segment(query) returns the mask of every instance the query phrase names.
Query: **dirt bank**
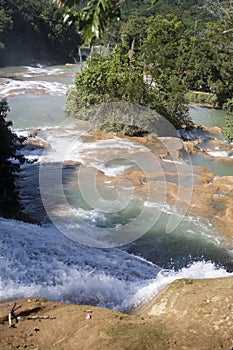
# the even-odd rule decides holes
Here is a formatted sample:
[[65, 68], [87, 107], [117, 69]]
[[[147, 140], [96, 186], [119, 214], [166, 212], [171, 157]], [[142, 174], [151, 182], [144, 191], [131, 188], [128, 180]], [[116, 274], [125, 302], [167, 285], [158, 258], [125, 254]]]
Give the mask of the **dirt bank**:
[[135, 311], [132, 316], [101, 308], [60, 303], [54, 302], [40, 298], [22, 299], [17, 301], [15, 315], [19, 320], [17, 324], [14, 318], [9, 328], [8, 315], [14, 305], [15, 301], [6, 302], [0, 305], [0, 350], [21, 349], [61, 350], [110, 349], [136, 349], [140, 350], [149, 349], [153, 350], [174, 349], [222, 349], [229, 350], [233, 348], [232, 332], [233, 328], [233, 277], [217, 279], [199, 280], [184, 279], [175, 281], [170, 285], [148, 304]]

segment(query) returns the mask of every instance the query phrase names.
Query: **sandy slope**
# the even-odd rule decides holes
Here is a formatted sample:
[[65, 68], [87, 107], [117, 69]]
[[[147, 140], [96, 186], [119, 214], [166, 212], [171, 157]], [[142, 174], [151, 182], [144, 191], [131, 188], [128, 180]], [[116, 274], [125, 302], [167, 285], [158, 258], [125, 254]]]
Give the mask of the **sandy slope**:
[[[100, 308], [61, 303], [57, 303], [40, 298], [17, 300], [17, 306], [22, 305], [14, 314], [23, 317], [15, 326], [9, 328], [8, 319], [8, 313], [14, 304], [14, 300], [1, 304], [0, 315], [0, 349], [41, 349], [45, 350], [54, 349], [74, 350], [97, 349], [142, 349], [156, 349], [160, 350], [167, 349], [195, 349], [199, 350], [214, 349], [233, 349], [233, 277], [219, 279], [197, 280], [184, 279], [175, 281], [157, 296], [153, 301], [137, 310], [131, 316]], [[46, 316], [55, 317], [55, 319], [27, 319], [34, 316]]]

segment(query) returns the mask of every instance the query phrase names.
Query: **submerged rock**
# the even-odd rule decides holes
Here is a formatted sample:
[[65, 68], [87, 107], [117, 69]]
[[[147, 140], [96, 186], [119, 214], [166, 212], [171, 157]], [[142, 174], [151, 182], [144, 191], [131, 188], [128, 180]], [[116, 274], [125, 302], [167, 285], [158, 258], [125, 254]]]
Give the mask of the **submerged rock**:
[[39, 148], [40, 149], [46, 149], [51, 148], [51, 147], [50, 143], [38, 137], [29, 137], [25, 140], [24, 145], [24, 149], [31, 151], [35, 150]]
[[[184, 154], [186, 159], [191, 146], [196, 144], [198, 141], [188, 142], [189, 146], [179, 138], [171, 137], [166, 138], [162, 137], [155, 138], [147, 137], [139, 138], [141, 137], [128, 138], [132, 142], [140, 143], [147, 148], [148, 152], [152, 152], [154, 158], [152, 170], [145, 169], [132, 169], [126, 170], [121, 176], [108, 176], [102, 172], [98, 172], [97, 182], [99, 186], [113, 188], [117, 188], [119, 181], [126, 180], [129, 188], [133, 188], [134, 195], [141, 197], [148, 201], [160, 203], [165, 202], [177, 211], [186, 212], [191, 215], [206, 219], [218, 230], [219, 234], [233, 241], [233, 176], [227, 176], [217, 177], [213, 171], [202, 166], [188, 164], [182, 159]], [[114, 138], [118, 138], [120, 135], [101, 133], [93, 133], [83, 137], [83, 142], [90, 142]], [[220, 162], [224, 159], [214, 158], [209, 155], [204, 151], [207, 158], [210, 157], [215, 162]], [[214, 140], [213, 144], [219, 143], [223, 144], [223, 141]], [[204, 153], [197, 146], [195, 152]], [[233, 162], [233, 158], [226, 158], [226, 162]], [[125, 136], [122, 138], [127, 139]]]

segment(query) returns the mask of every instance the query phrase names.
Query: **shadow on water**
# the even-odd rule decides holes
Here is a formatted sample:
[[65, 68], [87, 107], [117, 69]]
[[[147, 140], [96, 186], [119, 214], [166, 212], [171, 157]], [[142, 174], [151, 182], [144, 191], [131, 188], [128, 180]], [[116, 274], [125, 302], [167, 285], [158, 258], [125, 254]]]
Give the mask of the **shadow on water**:
[[200, 126], [200, 127], [195, 128], [190, 130], [180, 129], [179, 132], [180, 137], [185, 141], [194, 141], [198, 139], [207, 141], [208, 140], [212, 140], [217, 139], [224, 140], [224, 136], [205, 129]]
[[[47, 223], [51, 223], [47, 212], [44, 207], [43, 200], [49, 200], [58, 207], [63, 204], [59, 200], [59, 196], [56, 196], [58, 190], [55, 183], [53, 183], [53, 178], [57, 178], [56, 174], [60, 169], [61, 163], [51, 162], [53, 163], [44, 163], [43, 165], [36, 163], [28, 165], [23, 166], [18, 179], [17, 184], [19, 188], [20, 192], [20, 199], [25, 209], [25, 213], [29, 215], [33, 219], [40, 222], [42, 224]], [[76, 164], [70, 165], [65, 163], [62, 167], [62, 183], [65, 194], [70, 186], [68, 186], [71, 180], [73, 181], [78, 165]], [[46, 167], [46, 174], [48, 174], [47, 183], [47, 193], [42, 200], [41, 196], [40, 185], [40, 166]], [[54, 206], [54, 212], [56, 209]]]

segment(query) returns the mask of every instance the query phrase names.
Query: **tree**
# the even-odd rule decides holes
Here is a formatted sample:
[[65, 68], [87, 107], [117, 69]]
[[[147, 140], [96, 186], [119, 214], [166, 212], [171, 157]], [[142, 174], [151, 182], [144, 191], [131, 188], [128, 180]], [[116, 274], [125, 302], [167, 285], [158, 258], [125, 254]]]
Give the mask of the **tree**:
[[[148, 87], [143, 80], [143, 67], [136, 62], [133, 58], [129, 58], [127, 51], [125, 52], [122, 48], [118, 47], [114, 52], [105, 57], [98, 55], [92, 55], [88, 62], [88, 67], [81, 73], [76, 75], [75, 82], [75, 91], [71, 93], [68, 99], [68, 109], [71, 115], [83, 109], [102, 103], [121, 101], [141, 104], [145, 104], [147, 100], [149, 91]], [[75, 96], [75, 100], [73, 104], [74, 109], [70, 109], [69, 106], [71, 106], [72, 95]]]
[[230, 0], [204, 0], [204, 2], [203, 7], [212, 15], [223, 22], [225, 27], [223, 33], [233, 32], [233, 2]]
[[225, 123], [225, 127], [223, 129], [224, 134], [227, 138], [229, 142], [233, 142], [233, 116], [231, 115], [229, 115], [226, 119]]
[[0, 0], [1, 9], [0, 14], [0, 27], [1, 25], [1, 12], [3, 12], [3, 18], [8, 18], [8, 22], [12, 25], [6, 25], [6, 19], [2, 28], [2, 34], [0, 34], [0, 40], [4, 45], [5, 49], [0, 51], [0, 65], [13, 65], [28, 64], [36, 62], [62, 63], [69, 62], [74, 62], [74, 58], [78, 56], [78, 47], [81, 42], [75, 22], [69, 26], [63, 22], [64, 9], [60, 9], [54, 4], [45, 0], [29, 0], [25, 1], [17, 0]]
[[[88, 118], [93, 115], [87, 109], [93, 106], [115, 102], [124, 102], [148, 107], [158, 112], [173, 124], [177, 128], [181, 127], [183, 124], [190, 125], [190, 121], [187, 114], [187, 105], [184, 101], [183, 96], [180, 92], [180, 88], [175, 80], [171, 80], [172, 92], [164, 94], [163, 90], [152, 86], [144, 82], [143, 77], [144, 68], [142, 64], [123, 49], [119, 47], [106, 57], [95, 55], [90, 58], [88, 62], [88, 66], [82, 73], [77, 75], [75, 81], [75, 89], [69, 93], [67, 101], [67, 112], [71, 115], [80, 118]], [[125, 123], [119, 123], [117, 126], [113, 124], [114, 128], [108, 127], [108, 131], [118, 130], [125, 127]], [[144, 126], [140, 124], [140, 133]], [[145, 122], [144, 128], [147, 126]]]
[[16, 177], [18, 172], [20, 168], [20, 163], [24, 162], [24, 157], [16, 153], [22, 146], [22, 142], [26, 139], [17, 137], [17, 135], [11, 131], [11, 127], [12, 123], [6, 121], [7, 113], [9, 110], [8, 102], [4, 99], [0, 101], [0, 216], [7, 217], [16, 217], [21, 207], [19, 202], [18, 195], [15, 183]]
[[187, 85], [188, 89], [193, 90], [205, 92], [213, 92], [214, 88], [214, 82], [220, 79], [220, 74], [219, 70], [217, 66], [218, 58], [218, 53], [212, 36], [213, 32], [209, 31], [207, 24], [205, 25], [201, 24], [200, 26], [197, 26], [190, 29], [190, 26], [186, 26], [181, 43], [180, 48], [180, 55], [179, 59], [180, 63], [181, 71], [186, 71], [185, 81]]
[[224, 25], [220, 22], [209, 22], [204, 25], [186, 26], [180, 46], [180, 52], [178, 60], [181, 71], [187, 71], [184, 79], [188, 89], [210, 93], [214, 93], [216, 96], [217, 107], [222, 107], [227, 105], [229, 99], [231, 99], [233, 95], [233, 87], [232, 78], [233, 71], [232, 54], [233, 50], [232, 39], [232, 33], [227, 33], [223, 35]]
[[59, 6], [64, 6], [65, 8], [72, 9], [71, 11], [67, 11], [65, 18], [70, 24], [76, 19], [79, 23], [79, 28], [83, 33], [83, 39], [92, 45], [95, 40], [101, 38], [107, 23], [111, 20], [115, 18], [120, 18], [120, 14], [119, 5], [125, 0], [88, 0], [84, 1], [80, 0], [53, 0]]
[[5, 12], [3, 8], [0, 7], [0, 51], [2, 48], [3, 50], [5, 46], [4, 43], [3, 34], [6, 30], [10, 30], [12, 27], [12, 20], [10, 16]]
[[183, 70], [181, 70], [179, 58], [181, 53], [180, 49], [183, 30], [183, 25], [176, 15], [169, 15], [165, 16], [159, 15], [155, 17], [151, 17], [148, 22], [147, 37], [141, 50], [145, 63], [145, 71], [149, 73], [155, 83], [155, 88], [156, 94], [154, 102], [154, 107], [169, 120], [177, 128], [183, 124], [187, 124], [188, 120], [187, 115], [188, 111], [187, 107], [186, 90], [186, 86], [183, 77]]
[[121, 37], [121, 43], [124, 47], [128, 49], [128, 50], [131, 49], [133, 43], [133, 47], [134, 53], [139, 51], [146, 37], [147, 21], [146, 17], [141, 16], [139, 17], [130, 17], [127, 21], [122, 23], [120, 31]]

